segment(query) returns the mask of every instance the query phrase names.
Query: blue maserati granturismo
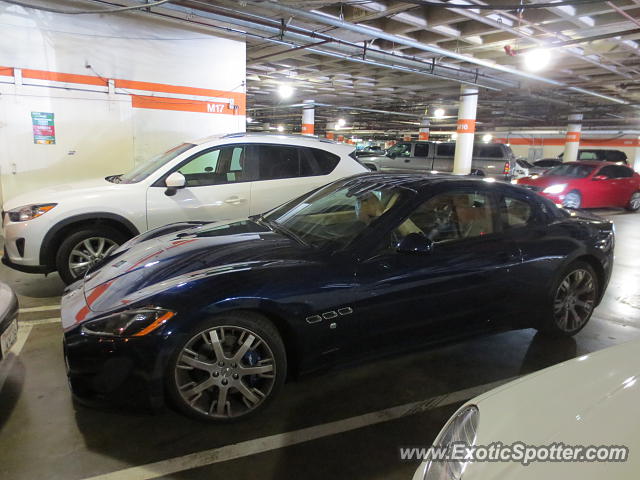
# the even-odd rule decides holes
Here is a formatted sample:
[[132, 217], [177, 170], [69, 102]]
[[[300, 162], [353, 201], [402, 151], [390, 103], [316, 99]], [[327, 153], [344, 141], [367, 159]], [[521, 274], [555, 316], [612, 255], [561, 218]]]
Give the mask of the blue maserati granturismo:
[[65, 354], [70, 384], [75, 397], [88, 403], [140, 403], [156, 408], [168, 401], [186, 414], [216, 422], [237, 420], [264, 409], [288, 379], [338, 364], [491, 331], [533, 327], [552, 335], [570, 336], [583, 329], [602, 297], [612, 270], [614, 231], [612, 223], [584, 212], [564, 210], [534, 192], [513, 185], [466, 177], [434, 177], [406, 174], [364, 174], [334, 182], [264, 214], [228, 222], [196, 222], [172, 224], [133, 238], [65, 291], [62, 303]]

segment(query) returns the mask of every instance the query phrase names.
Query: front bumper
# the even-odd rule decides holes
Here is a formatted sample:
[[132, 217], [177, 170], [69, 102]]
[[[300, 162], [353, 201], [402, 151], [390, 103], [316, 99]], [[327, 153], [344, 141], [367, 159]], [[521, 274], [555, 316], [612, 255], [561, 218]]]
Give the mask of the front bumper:
[[164, 405], [163, 373], [165, 362], [161, 354], [163, 338], [159, 336], [154, 336], [135, 338], [111, 338], [88, 335], [81, 332], [81, 326], [64, 334], [64, 353], [69, 384], [75, 398], [82, 403], [93, 405], [110, 405], [135, 407], [156, 410]]
[[22, 222], [10, 222], [6, 213], [3, 219], [4, 251], [2, 261], [5, 265], [16, 270], [28, 273], [48, 273], [56, 270], [51, 266], [40, 265], [40, 259], [41, 247], [45, 236], [46, 228], [48, 224], [40, 218]]

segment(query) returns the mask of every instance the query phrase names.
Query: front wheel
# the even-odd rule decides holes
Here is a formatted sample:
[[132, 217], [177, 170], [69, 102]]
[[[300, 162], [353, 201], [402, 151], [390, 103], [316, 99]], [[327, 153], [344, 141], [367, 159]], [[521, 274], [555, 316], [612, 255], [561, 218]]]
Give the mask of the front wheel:
[[582, 201], [580, 193], [576, 191], [572, 191], [567, 194], [564, 199], [562, 203], [563, 207], [567, 208], [576, 209], [580, 208]]
[[127, 240], [127, 236], [119, 231], [109, 227], [97, 225], [83, 228], [71, 232], [63, 241], [58, 249], [56, 256], [56, 266], [61, 278], [65, 283], [69, 284], [83, 277], [87, 270], [107, 257], [123, 243]]
[[244, 418], [261, 410], [273, 399], [284, 384], [287, 368], [284, 344], [277, 330], [271, 322], [262, 316], [251, 312], [225, 314], [206, 321], [192, 331], [176, 349], [170, 360], [166, 380], [168, 392], [174, 403], [185, 414], [203, 420], [220, 423]]
[[560, 277], [556, 283], [550, 296], [550, 308], [545, 313], [545, 317], [537, 328], [541, 331], [556, 336], [571, 336], [576, 334], [587, 324], [594, 310], [598, 296], [598, 278], [590, 264], [582, 261], [578, 261], [569, 266]]
[[638, 211], [640, 208], [640, 192], [636, 192], [632, 194], [632, 195], [626, 208], [628, 211], [633, 212]]

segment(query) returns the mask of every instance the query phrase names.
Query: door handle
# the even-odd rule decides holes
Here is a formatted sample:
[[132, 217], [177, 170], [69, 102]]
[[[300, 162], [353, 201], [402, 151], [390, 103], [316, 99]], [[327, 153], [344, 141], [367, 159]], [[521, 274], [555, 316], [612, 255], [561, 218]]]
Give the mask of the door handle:
[[224, 200], [224, 203], [232, 205], [238, 205], [242, 204], [246, 202], [246, 198], [237, 196], [234, 195]]

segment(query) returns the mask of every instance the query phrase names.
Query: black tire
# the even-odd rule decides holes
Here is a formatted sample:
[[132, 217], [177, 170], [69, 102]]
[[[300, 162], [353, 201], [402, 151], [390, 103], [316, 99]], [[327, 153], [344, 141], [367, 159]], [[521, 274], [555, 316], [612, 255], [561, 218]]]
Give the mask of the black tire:
[[[196, 419], [214, 423], [229, 423], [250, 417], [266, 408], [277, 395], [285, 383], [287, 368], [285, 346], [277, 329], [265, 316], [252, 312], [230, 312], [205, 320], [187, 334], [176, 346], [169, 359], [165, 377], [165, 383], [168, 395], [173, 405], [184, 414]], [[239, 353], [240, 347], [234, 352], [232, 348], [250, 341], [250, 348], [238, 359], [232, 358]], [[242, 372], [247, 369], [268, 368], [272, 366], [270, 371], [254, 375]], [[220, 331], [225, 340], [219, 343], [222, 349], [219, 355], [213, 345], [213, 339], [220, 339]], [[219, 408], [221, 397], [225, 403]], [[255, 340], [250, 340], [249, 335], [253, 335]], [[253, 403], [252, 396], [259, 400]], [[208, 383], [206, 388], [198, 389]], [[196, 352], [195, 358], [191, 352]]]
[[626, 207], [625, 207], [627, 211], [631, 212], [635, 212], [639, 210], [640, 210], [640, 202], [636, 200], [640, 197], [640, 191], [633, 193]]
[[[576, 261], [571, 264], [558, 276], [548, 294], [547, 304], [542, 313], [542, 318], [538, 321], [537, 329], [544, 334], [556, 337], [569, 337], [578, 333], [589, 321], [599, 297], [599, 278], [591, 265], [584, 261]], [[576, 299], [571, 306], [567, 306], [563, 301], [563, 306], [560, 310], [556, 309], [562, 298], [562, 290], [566, 280], [576, 273], [581, 271], [588, 274], [592, 283], [589, 290], [593, 293], [580, 295], [571, 295]], [[580, 322], [576, 322], [574, 318], [568, 319], [572, 312], [581, 317]], [[591, 304], [588, 309], [577, 305], [578, 302]], [[562, 323], [565, 311], [567, 316], [566, 324]], [[583, 283], [588, 283], [588, 278], [584, 277]]]
[[[568, 208], [577, 209], [581, 208], [582, 202], [582, 197], [579, 191], [575, 190], [574, 190], [566, 194], [565, 198], [562, 203], [563, 207]], [[577, 202], [572, 205], [567, 205], [569, 199], [571, 195], [576, 197], [576, 201]]]
[[[60, 276], [65, 283], [69, 284], [77, 280], [82, 277], [79, 271], [73, 271], [70, 267], [70, 257], [75, 247], [86, 240], [97, 238], [103, 238], [107, 240], [107, 246], [111, 242], [116, 245], [120, 245], [126, 241], [130, 237], [125, 234], [113, 228], [102, 225], [95, 225], [91, 226], [85, 226], [73, 231], [69, 232], [58, 248], [56, 255], [56, 267]], [[98, 262], [101, 258], [96, 258], [93, 264]]]

